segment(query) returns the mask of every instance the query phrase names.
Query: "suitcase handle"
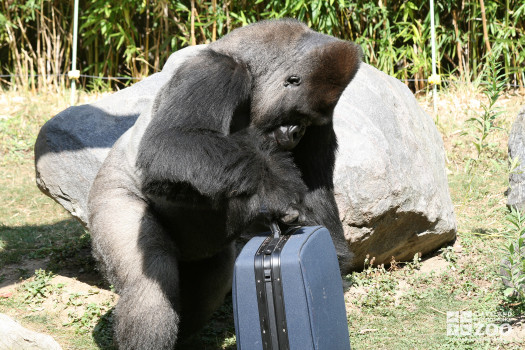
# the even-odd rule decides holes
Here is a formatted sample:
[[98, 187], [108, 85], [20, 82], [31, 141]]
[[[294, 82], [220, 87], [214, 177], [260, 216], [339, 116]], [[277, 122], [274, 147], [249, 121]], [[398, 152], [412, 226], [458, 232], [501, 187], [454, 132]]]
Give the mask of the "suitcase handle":
[[273, 220], [270, 223], [270, 228], [272, 233], [274, 237], [275, 238], [279, 238], [281, 235], [281, 231], [279, 226], [277, 222]]
[[269, 222], [269, 225], [274, 238], [279, 238], [281, 235], [281, 231], [278, 223], [270, 214], [265, 204], [263, 203], [260, 208], [260, 212], [265, 215]]
[[[282, 234], [282, 232], [278, 222], [275, 219], [275, 218], [270, 215], [269, 212], [264, 204], [261, 207], [260, 212], [265, 215], [269, 222], [269, 225], [274, 238], [279, 238]], [[285, 229], [285, 235], [288, 234], [298, 227], [300, 227], [296, 225], [292, 225], [294, 226], [289, 226], [288, 229]]]

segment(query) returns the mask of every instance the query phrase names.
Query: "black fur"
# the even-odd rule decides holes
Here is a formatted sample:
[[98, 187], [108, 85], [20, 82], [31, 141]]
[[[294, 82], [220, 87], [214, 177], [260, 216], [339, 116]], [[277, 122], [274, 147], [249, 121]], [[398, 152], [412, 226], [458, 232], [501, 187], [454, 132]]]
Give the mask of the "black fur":
[[[358, 70], [361, 51], [353, 44], [311, 31], [304, 25], [291, 19], [261, 23], [239, 29], [205, 48], [184, 62], [157, 96], [151, 110], [151, 119], [143, 130], [140, 142], [134, 143], [124, 136], [111, 152], [98, 175], [90, 195], [90, 223], [96, 256], [121, 295], [116, 310], [116, 340], [122, 349], [172, 349], [180, 337], [198, 330], [221, 303], [230, 286], [234, 256], [233, 241], [257, 220], [263, 208], [273, 217], [287, 223], [320, 224], [328, 227], [333, 237], [344, 273], [347, 269], [348, 251], [333, 194], [333, 173], [337, 144], [332, 125], [333, 110], [342, 92]], [[293, 150], [281, 149], [273, 134], [278, 128], [290, 125], [306, 126], [306, 132]]]

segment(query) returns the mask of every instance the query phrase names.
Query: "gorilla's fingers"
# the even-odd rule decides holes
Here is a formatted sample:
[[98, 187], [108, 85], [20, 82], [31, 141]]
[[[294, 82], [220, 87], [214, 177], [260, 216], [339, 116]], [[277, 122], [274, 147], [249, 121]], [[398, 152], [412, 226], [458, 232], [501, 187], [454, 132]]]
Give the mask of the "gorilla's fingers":
[[282, 224], [283, 223], [289, 225], [296, 222], [300, 215], [299, 211], [297, 209], [290, 207], [287, 211], [285, 215], [281, 217]]

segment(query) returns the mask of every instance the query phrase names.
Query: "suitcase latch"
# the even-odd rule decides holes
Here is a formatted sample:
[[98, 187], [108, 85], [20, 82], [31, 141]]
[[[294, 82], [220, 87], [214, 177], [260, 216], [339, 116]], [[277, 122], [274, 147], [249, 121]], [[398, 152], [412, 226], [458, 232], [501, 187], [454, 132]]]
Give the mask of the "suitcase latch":
[[267, 282], [271, 281], [271, 271], [270, 269], [266, 269], [265, 268], [264, 273], [265, 282]]

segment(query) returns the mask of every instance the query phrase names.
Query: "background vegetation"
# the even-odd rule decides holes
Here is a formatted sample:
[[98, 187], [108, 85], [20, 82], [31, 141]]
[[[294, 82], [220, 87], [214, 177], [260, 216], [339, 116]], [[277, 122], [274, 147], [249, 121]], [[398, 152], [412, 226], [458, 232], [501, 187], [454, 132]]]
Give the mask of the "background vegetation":
[[[174, 51], [188, 45], [212, 42], [237, 27], [263, 19], [293, 17], [305, 22], [314, 29], [341, 38], [355, 41], [363, 47], [365, 61], [404, 81], [417, 91], [427, 86], [425, 80], [431, 73], [429, 1], [395, 0], [312, 0], [243, 0], [237, 1], [169, 0], [92, 0], [80, 2], [78, 66], [83, 74], [98, 77], [143, 77], [161, 69], [168, 56]], [[438, 54], [438, 71], [447, 77], [472, 81], [481, 76], [486, 68], [486, 61], [498, 61], [503, 68], [507, 84], [524, 85], [525, 45], [525, 2], [520, 0], [435, 0]], [[68, 84], [65, 75], [71, 66], [73, 0], [3, 0], [0, 4], [0, 72], [3, 83], [30, 89], [55, 88]], [[99, 79], [83, 77], [81, 83], [89, 88], [114, 86], [116, 80], [105, 83]]]
[[[525, 85], [525, 2], [521, 0], [435, 0], [438, 48], [438, 70], [450, 82], [440, 95], [436, 114], [432, 114], [432, 98], [428, 95], [418, 94], [420, 105], [434, 117], [445, 144], [448, 178], [458, 226], [457, 242], [423, 259], [417, 255], [409, 262], [393, 262], [389, 267], [368, 264], [366, 270], [345, 276], [345, 295], [352, 349], [523, 349], [525, 344], [525, 282], [525, 214], [507, 210], [505, 194], [509, 173], [515, 171], [519, 162], [507, 158], [508, 133], [524, 98], [524, 90], [512, 90], [513, 85]], [[69, 83], [64, 75], [70, 68], [73, 2], [62, 0], [1, 0], [0, 5], [0, 193], [0, 299], [0, 312], [8, 314], [32, 329], [50, 334], [66, 349], [112, 349], [112, 310], [118, 298], [97, 271], [90, 253], [90, 234], [60, 206], [39, 192], [35, 185], [33, 147], [39, 128], [51, 117], [68, 106], [65, 90]], [[122, 86], [134, 80], [101, 80], [105, 77], [141, 78], [159, 70], [172, 52], [185, 46], [213, 41], [235, 28], [261, 19], [287, 17], [298, 18], [317, 30], [359, 43], [363, 48], [365, 61], [404, 81], [416, 91], [426, 88], [425, 78], [430, 75], [430, 23], [428, 1], [392, 0], [269, 1], [241, 0], [237, 1], [94, 0], [80, 2], [79, 66], [84, 76], [80, 81], [87, 90], [80, 93], [79, 103], [88, 103], [100, 98], [99, 91]], [[230, 300], [215, 316], [209, 326], [194, 339], [188, 349], [235, 349], [235, 339]], [[447, 311], [470, 311], [496, 318], [495, 325], [510, 324], [511, 330], [503, 334], [491, 332], [486, 327], [476, 336], [447, 336]], [[501, 283], [500, 268], [507, 272], [507, 287]]]

